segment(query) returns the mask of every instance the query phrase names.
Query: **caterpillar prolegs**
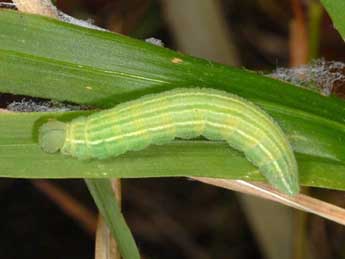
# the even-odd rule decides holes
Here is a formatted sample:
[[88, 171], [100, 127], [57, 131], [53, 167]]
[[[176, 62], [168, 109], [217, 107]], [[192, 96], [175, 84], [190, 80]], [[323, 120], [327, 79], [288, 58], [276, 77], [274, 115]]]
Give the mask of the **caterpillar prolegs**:
[[291, 147], [283, 132], [268, 114], [252, 103], [232, 94], [218, 90], [203, 88], [181, 88], [152, 95], [148, 95], [133, 101], [118, 105], [111, 109], [98, 112], [86, 117], [79, 117], [68, 123], [56, 121], [49, 121], [40, 128], [39, 141], [43, 150], [50, 153], [61, 151], [61, 153], [82, 159], [103, 159], [117, 156], [131, 150], [141, 150], [151, 144], [162, 144], [170, 142], [175, 138], [189, 139], [202, 136], [210, 140], [224, 140], [232, 147], [243, 152], [248, 160], [254, 164], [270, 183], [281, 191], [288, 194], [295, 194], [299, 191], [297, 163]]

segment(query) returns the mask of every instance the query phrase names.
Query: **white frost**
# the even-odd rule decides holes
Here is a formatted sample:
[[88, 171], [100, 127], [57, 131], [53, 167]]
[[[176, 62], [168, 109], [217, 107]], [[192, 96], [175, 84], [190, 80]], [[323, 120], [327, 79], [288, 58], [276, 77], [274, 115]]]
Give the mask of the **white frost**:
[[86, 20], [86, 21], [75, 18], [61, 11], [58, 11], [58, 15], [60, 20], [65, 22], [69, 23], [83, 27], [104, 31], [108, 31], [105, 29], [100, 27], [93, 24], [93, 20], [91, 19]]
[[85, 107], [80, 106], [76, 105], [66, 104], [54, 101], [46, 101], [36, 102], [32, 100], [26, 100], [25, 98], [20, 101], [15, 101], [11, 103], [7, 106], [7, 110], [17, 112], [62, 112], [76, 110], [85, 109]]
[[326, 61], [323, 59], [318, 59], [313, 61], [309, 64], [294, 68], [278, 68], [270, 74], [268, 76], [285, 81], [287, 81], [295, 85], [314, 91], [319, 92], [320, 94], [328, 96], [331, 95], [335, 83], [345, 83], [345, 63], [337, 61]]
[[164, 47], [164, 44], [162, 40], [152, 37], [145, 39], [145, 42], [150, 43], [157, 46]]

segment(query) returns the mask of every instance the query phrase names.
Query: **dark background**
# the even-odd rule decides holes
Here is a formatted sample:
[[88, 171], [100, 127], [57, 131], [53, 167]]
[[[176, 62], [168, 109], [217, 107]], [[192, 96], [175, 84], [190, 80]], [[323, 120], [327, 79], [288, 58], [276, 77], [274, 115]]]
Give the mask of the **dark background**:
[[[224, 190], [181, 178], [182, 179], [153, 179], [123, 180], [123, 210], [144, 258], [202, 258], [276, 258], [268, 251], [278, 244], [285, 244], [291, 256], [281, 249], [281, 258], [345, 258], [345, 232], [343, 227], [315, 216], [298, 213], [286, 209], [286, 213], [291, 213], [292, 220], [280, 225], [276, 222], [275, 205], [263, 215], [260, 202], [252, 202], [248, 210], [248, 203], [232, 192]], [[94, 248], [94, 235], [85, 229], [79, 221], [71, 218], [51, 198], [30, 180], [20, 180], [0, 179], [0, 255], [0, 259], [31, 258], [93, 258]], [[220, 0], [222, 18], [225, 22], [225, 29], [231, 36], [229, 41], [233, 47], [234, 59], [223, 62], [251, 69], [269, 72], [279, 67], [288, 67], [292, 65], [301, 65], [311, 60], [303, 58], [305, 43], [302, 30], [293, 30], [291, 26], [293, 21], [302, 21], [308, 33], [308, 13], [312, 1], [264, 0]], [[162, 40], [166, 47], [184, 52], [184, 47], [180, 45], [176, 30], [168, 19], [170, 14], [163, 1], [135, 0], [58, 0], [56, 4], [63, 11], [73, 16], [83, 19], [92, 19], [94, 23], [107, 29], [142, 39], [154, 37]], [[320, 24], [320, 39], [317, 43], [319, 50], [316, 57], [323, 57], [327, 60], [345, 60], [345, 45], [333, 27], [328, 16], [324, 12]], [[96, 209], [82, 180], [56, 180], [49, 182], [63, 190], [96, 215]], [[271, 239], [272, 248], [263, 244], [253, 215], [266, 220], [267, 232], [274, 225], [287, 235], [282, 239]], [[311, 194], [338, 205], [345, 206], [345, 197], [342, 192], [308, 189]], [[0, 107], [5, 107], [14, 100], [20, 100], [24, 97], [1, 95], [0, 100]], [[343, 82], [338, 82], [332, 94], [343, 95]], [[191, 40], [190, 44], [197, 49], [200, 44]], [[209, 36], [208, 32], [214, 28], [205, 27], [205, 37]], [[205, 17], [208, 17], [208, 10], [204, 10]], [[303, 50], [299, 57], [296, 52]], [[296, 43], [292, 39], [297, 36]]]

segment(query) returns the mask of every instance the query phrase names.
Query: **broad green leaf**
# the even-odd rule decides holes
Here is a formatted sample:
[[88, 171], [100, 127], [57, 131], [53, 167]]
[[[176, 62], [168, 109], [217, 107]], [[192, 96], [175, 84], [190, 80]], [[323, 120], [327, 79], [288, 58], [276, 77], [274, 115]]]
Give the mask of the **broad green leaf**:
[[[57, 118], [64, 121], [86, 113], [72, 112], [69, 113], [5, 113], [0, 115], [0, 176], [5, 177], [33, 178], [128, 178], [192, 176], [214, 177], [234, 179], [255, 180], [264, 180], [256, 168], [240, 153], [229, 147], [225, 142], [195, 141], [178, 141], [165, 145], [153, 145], [141, 151], [129, 152], [114, 159], [83, 161], [60, 155], [44, 153], [37, 144], [37, 128], [49, 118]], [[345, 183], [344, 178], [345, 168], [344, 164], [327, 159], [297, 153], [301, 184], [305, 185], [345, 190]]]
[[[103, 107], [107, 107], [148, 93], [157, 92], [176, 87], [209, 87], [223, 89], [251, 100], [270, 113], [282, 127], [297, 153], [302, 183], [307, 185], [343, 189], [345, 185], [343, 178], [345, 157], [343, 150], [345, 142], [345, 129], [344, 125], [345, 111], [343, 101], [333, 97], [325, 97], [261, 75], [247, 70], [232, 68], [195, 58], [116, 34], [82, 28], [43, 17], [21, 14], [11, 11], [0, 11], [0, 92], [29, 95]], [[147, 177], [196, 175], [203, 176], [248, 179], [262, 179], [250, 163], [239, 153], [231, 149], [224, 143], [201, 141], [178, 141], [165, 146], [153, 146], [143, 151], [129, 153], [114, 159], [102, 161], [80, 161], [58, 155], [44, 154], [37, 145], [37, 127], [50, 117], [59, 116], [66, 120], [80, 113], [52, 114], [14, 114], [0, 114], [0, 176], [17, 177], [49, 177], [53, 178], [72, 177]]]
[[344, 40], [345, 40], [345, 14], [344, 16], [345, 10], [345, 1], [343, 0], [321, 0], [321, 2], [324, 6], [331, 17], [333, 21], [335, 27], [339, 32]]

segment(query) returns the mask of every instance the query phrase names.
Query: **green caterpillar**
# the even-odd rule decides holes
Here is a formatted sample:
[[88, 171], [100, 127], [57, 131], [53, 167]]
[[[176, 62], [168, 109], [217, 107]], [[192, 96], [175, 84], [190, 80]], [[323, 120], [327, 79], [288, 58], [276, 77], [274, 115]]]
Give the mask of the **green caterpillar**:
[[224, 140], [232, 147], [243, 152], [248, 160], [252, 162], [274, 187], [285, 193], [292, 195], [299, 192], [297, 163], [291, 147], [280, 127], [260, 108], [238, 96], [222, 91], [203, 88], [184, 88], [167, 91], [159, 94], [149, 95], [85, 117], [79, 117], [68, 123], [56, 121], [49, 121], [40, 128], [39, 141], [43, 150], [50, 153], [61, 151], [61, 153], [82, 159], [89, 159], [94, 158], [103, 159], [117, 156], [131, 150], [141, 150], [151, 144], [162, 144], [170, 142], [175, 138], [189, 139], [202, 136], [210, 140]]

